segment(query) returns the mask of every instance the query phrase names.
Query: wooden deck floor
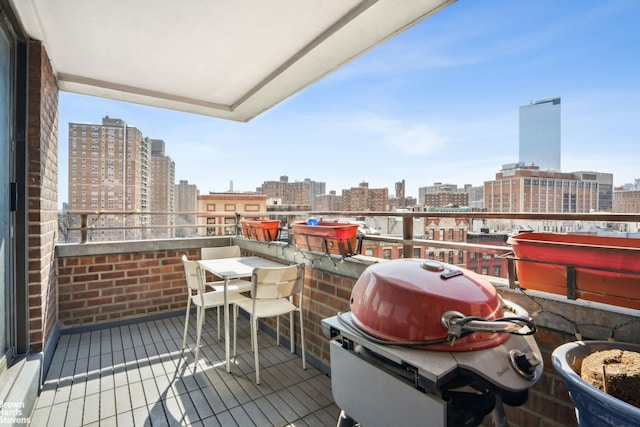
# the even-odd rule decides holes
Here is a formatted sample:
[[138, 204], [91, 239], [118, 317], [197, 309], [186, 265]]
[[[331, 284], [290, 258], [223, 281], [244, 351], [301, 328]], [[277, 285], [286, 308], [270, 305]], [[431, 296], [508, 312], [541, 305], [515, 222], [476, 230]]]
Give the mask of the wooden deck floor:
[[[70, 335], [62, 335], [33, 415], [31, 426], [243, 426], [335, 426], [340, 411], [333, 401], [330, 378], [310, 365], [303, 371], [301, 359], [282, 346], [277, 346], [274, 339], [263, 332], [259, 333], [261, 384], [256, 386], [248, 320], [240, 315], [238, 331], [238, 356], [229, 374], [224, 367], [224, 341], [218, 341], [215, 315], [209, 311], [204, 331], [198, 370], [193, 374], [193, 353], [188, 349], [180, 353], [184, 316], [174, 317]], [[195, 346], [195, 316], [191, 317], [187, 346]]]

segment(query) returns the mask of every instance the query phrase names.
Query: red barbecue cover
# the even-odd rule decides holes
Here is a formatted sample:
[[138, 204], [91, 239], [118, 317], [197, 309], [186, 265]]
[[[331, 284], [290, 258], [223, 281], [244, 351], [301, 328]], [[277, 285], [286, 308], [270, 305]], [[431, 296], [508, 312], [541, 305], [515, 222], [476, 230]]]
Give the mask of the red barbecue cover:
[[[476, 316], [488, 320], [494, 320], [503, 316], [503, 309], [494, 287], [486, 280], [471, 271], [455, 266], [434, 261], [417, 259], [400, 259], [380, 263], [369, 266], [355, 283], [351, 297], [351, 315], [356, 326], [372, 336], [389, 341], [400, 342], [433, 341], [447, 338], [448, 330], [442, 324], [442, 315], [449, 311], [457, 311], [466, 316]], [[504, 333], [475, 332], [454, 342], [420, 347], [425, 349], [443, 351], [470, 351], [493, 347], [505, 341], [509, 335]]]

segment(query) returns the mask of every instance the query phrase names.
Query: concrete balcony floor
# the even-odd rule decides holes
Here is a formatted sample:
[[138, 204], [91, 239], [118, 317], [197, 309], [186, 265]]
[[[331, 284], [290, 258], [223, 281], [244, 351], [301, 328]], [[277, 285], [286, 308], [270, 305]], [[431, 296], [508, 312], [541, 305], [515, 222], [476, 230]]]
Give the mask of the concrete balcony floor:
[[[278, 346], [273, 338], [261, 330], [259, 334], [261, 384], [256, 386], [248, 320], [242, 316], [238, 319], [238, 356], [229, 374], [224, 367], [224, 340], [217, 341], [217, 328], [214, 309], [208, 311], [202, 339], [198, 370], [193, 374], [193, 354], [188, 348], [181, 354], [184, 316], [180, 316], [61, 336], [49, 371], [32, 417], [31, 426], [172, 426], [176, 425], [215, 426], [318, 426], [335, 425], [340, 411], [333, 401], [330, 378], [308, 364], [304, 371], [300, 358], [290, 353], [288, 347]], [[195, 316], [191, 316], [187, 347], [195, 345]]]

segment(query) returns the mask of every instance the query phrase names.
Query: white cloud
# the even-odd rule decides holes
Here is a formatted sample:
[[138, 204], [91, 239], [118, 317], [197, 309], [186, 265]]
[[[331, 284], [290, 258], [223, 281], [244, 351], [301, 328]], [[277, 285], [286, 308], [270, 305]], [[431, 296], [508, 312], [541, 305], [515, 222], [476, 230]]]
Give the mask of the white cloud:
[[370, 149], [381, 150], [382, 154], [387, 150], [397, 150], [404, 154], [422, 156], [438, 152], [447, 142], [446, 138], [438, 131], [434, 128], [426, 124], [418, 122], [380, 117], [369, 117], [352, 120], [350, 126], [354, 132], [363, 134], [367, 138], [376, 146]]

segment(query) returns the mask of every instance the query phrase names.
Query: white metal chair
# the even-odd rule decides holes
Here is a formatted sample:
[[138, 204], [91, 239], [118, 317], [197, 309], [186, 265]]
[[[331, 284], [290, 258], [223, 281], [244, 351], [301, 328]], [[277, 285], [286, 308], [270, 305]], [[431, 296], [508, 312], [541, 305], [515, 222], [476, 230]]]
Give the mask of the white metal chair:
[[[234, 246], [204, 247], [201, 250], [201, 260], [211, 259], [232, 258], [241, 256], [240, 246], [235, 245]], [[233, 279], [229, 281], [228, 289], [229, 291], [240, 292], [249, 292], [251, 289], [251, 281], [240, 279]], [[224, 290], [224, 280], [215, 280], [213, 281], [206, 282], [206, 285], [216, 290]]]
[[[302, 312], [305, 263], [295, 265], [273, 268], [256, 268], [253, 272], [252, 279], [251, 300], [239, 300], [233, 303], [249, 313], [250, 317], [252, 346], [254, 353], [256, 377], [256, 384], [260, 384], [258, 345], [258, 323], [260, 318], [277, 317], [276, 329], [277, 342], [279, 346], [279, 315], [290, 314], [290, 344], [291, 352], [295, 353], [294, 324], [294, 312], [298, 312], [300, 316], [300, 331], [303, 369], [306, 369], [305, 345], [304, 336], [303, 314]], [[236, 356], [236, 321], [234, 317], [234, 347], [233, 352]], [[298, 297], [298, 305], [294, 304], [294, 297], [297, 293]]]
[[[184, 351], [186, 344], [186, 340], [189, 322], [191, 304], [193, 303], [196, 307], [197, 334], [194, 367], [194, 372], [196, 371], [199, 353], [199, 349], [203, 326], [205, 318], [205, 311], [207, 308], [214, 307], [218, 308], [217, 320], [218, 326], [218, 339], [220, 339], [220, 319], [219, 308], [224, 306], [224, 289], [205, 292], [204, 272], [199, 266], [197, 261], [192, 261], [187, 259], [186, 255], [183, 255], [182, 260], [184, 268], [186, 282], [188, 289], [188, 296], [186, 308], [185, 323], [183, 336], [182, 351]], [[244, 296], [237, 292], [231, 291], [227, 291], [227, 303], [231, 304], [243, 300], [251, 301], [248, 297]]]

